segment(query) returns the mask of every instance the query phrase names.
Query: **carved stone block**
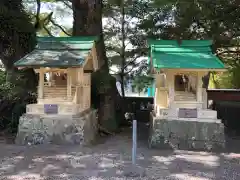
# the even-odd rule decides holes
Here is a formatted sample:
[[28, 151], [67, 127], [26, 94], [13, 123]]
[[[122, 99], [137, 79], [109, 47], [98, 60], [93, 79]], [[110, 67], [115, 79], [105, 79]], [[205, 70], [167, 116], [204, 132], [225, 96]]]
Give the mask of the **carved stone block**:
[[[180, 120], [176, 119], [176, 120], [159, 119], [155, 116], [151, 116], [152, 117], [150, 128], [149, 146], [159, 148], [159, 147], [163, 148], [190, 149], [208, 150], [224, 148], [225, 144], [224, 126], [221, 122], [215, 121], [211, 121], [191, 120], [193, 121], [185, 120]], [[169, 146], [166, 145], [168, 142]]]
[[51, 116], [45, 115], [25, 114], [20, 118], [17, 136], [15, 142], [21, 145], [30, 144], [28, 145], [46, 144], [50, 143], [55, 144], [89, 144], [94, 141], [97, 136], [97, 130], [96, 125], [97, 121], [96, 116], [96, 110], [91, 109], [72, 117], [74, 116], [60, 115]]

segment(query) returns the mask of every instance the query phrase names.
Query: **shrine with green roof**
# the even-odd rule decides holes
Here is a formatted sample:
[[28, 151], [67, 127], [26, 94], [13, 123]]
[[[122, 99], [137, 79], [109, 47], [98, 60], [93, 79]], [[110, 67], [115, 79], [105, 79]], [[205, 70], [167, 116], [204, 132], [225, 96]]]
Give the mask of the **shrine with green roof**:
[[[62, 104], [73, 104], [78, 109], [77, 111], [85, 109], [90, 107], [90, 76], [92, 72], [98, 69], [98, 67], [95, 46], [96, 37], [39, 37], [38, 42], [35, 49], [15, 63], [15, 66], [19, 68], [34, 68], [37, 73], [39, 73], [38, 100], [38, 104], [44, 104], [52, 102]], [[34, 105], [29, 105], [27, 109], [30, 111], [35, 111]], [[68, 114], [69, 113], [73, 113], [68, 110], [68, 112], [58, 111], [58, 113]], [[72, 111], [76, 111], [76, 108], [72, 108]], [[80, 92], [81, 87], [83, 92]]]
[[[14, 67], [21, 68], [33, 68], [39, 76], [39, 80], [37, 98], [37, 103], [33, 104], [28, 104], [26, 108], [26, 113], [22, 118], [24, 122], [34, 117], [36, 119], [36, 123], [39, 124], [41, 118], [49, 118], [43, 123], [47, 123], [48, 129], [48, 134], [45, 136], [52, 136], [55, 132], [53, 125], [49, 126], [50, 121], [64, 118], [64, 121], [57, 121], [55, 122], [69, 124], [76, 122], [73, 117], [78, 118], [82, 117], [81, 113], [88, 111], [90, 114], [94, 112], [91, 110], [91, 73], [99, 69], [99, 65], [97, 59], [97, 54], [95, 46], [98, 39], [98, 37], [37, 37], [37, 44], [34, 50], [16, 62]], [[20, 125], [17, 139], [20, 139], [21, 143], [20, 144], [26, 143], [20, 134], [25, 131]], [[64, 130], [63, 124], [57, 127], [58, 133], [62, 133]], [[29, 127], [29, 134], [33, 134], [34, 130]], [[71, 141], [60, 138], [62, 142]], [[55, 141], [52, 139], [46, 138], [50, 141]], [[93, 123], [90, 119], [88, 123]], [[94, 116], [88, 116], [94, 119]], [[65, 135], [61, 135], [62, 138], [66, 136]], [[32, 119], [30, 123], [34, 123]]]
[[[187, 135], [189, 137], [193, 136], [198, 141], [205, 141], [205, 137], [209, 138], [215, 136], [213, 132], [223, 134], [223, 125], [219, 119], [217, 119], [217, 112], [213, 110], [208, 109], [207, 94], [206, 89], [203, 85], [203, 77], [207, 75], [210, 71], [216, 71], [220, 72], [226, 70], [225, 66], [217, 56], [213, 54], [211, 49], [212, 41], [208, 40], [184, 40], [180, 41], [174, 40], [148, 40], [149, 48], [149, 64], [153, 75], [155, 79], [154, 108], [154, 113], [151, 127], [152, 127], [150, 138], [150, 143], [153, 147], [160, 135], [156, 133], [156, 130], [160, 131], [167, 137], [169, 132], [177, 134], [184, 139]], [[213, 127], [212, 131], [202, 135], [203, 129], [202, 125], [206, 125], [207, 129]], [[224, 140], [220, 135], [220, 144], [223, 144]], [[178, 123], [178, 130], [174, 124], [174, 123]], [[195, 131], [189, 131], [189, 129], [193, 128]], [[155, 123], [159, 124], [155, 127]], [[182, 126], [185, 126], [185, 130]], [[208, 143], [213, 143], [209, 141]]]

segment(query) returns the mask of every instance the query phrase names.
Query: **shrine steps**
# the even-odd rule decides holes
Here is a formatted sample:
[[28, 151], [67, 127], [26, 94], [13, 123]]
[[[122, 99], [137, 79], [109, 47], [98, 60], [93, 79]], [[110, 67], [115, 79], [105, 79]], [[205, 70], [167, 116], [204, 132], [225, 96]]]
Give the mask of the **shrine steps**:
[[177, 101], [196, 101], [196, 95], [190, 92], [180, 91], [176, 91], [175, 94], [174, 100]]
[[[57, 102], [65, 101], [68, 100], [67, 97], [67, 87], [44, 87], [44, 93], [43, 98], [46, 99], [52, 99]], [[74, 97], [76, 92], [76, 88], [74, 87], [72, 87], [72, 95], [70, 100], [73, 100], [73, 96]]]

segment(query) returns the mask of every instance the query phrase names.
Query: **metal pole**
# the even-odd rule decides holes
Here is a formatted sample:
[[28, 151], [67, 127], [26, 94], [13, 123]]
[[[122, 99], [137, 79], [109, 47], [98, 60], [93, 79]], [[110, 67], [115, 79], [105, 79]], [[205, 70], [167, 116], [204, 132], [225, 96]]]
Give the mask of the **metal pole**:
[[135, 165], [136, 163], [136, 156], [137, 142], [137, 121], [135, 120], [133, 120], [133, 128], [132, 126], [133, 130], [132, 131], [133, 135], [132, 133], [133, 137], [132, 142], [133, 142], [132, 151], [132, 164]]

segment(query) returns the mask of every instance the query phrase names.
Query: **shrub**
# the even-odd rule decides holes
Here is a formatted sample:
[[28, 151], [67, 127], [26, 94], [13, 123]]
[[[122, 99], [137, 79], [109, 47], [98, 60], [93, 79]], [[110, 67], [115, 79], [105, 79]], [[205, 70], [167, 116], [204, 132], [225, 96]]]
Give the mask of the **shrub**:
[[[26, 106], [27, 104], [36, 102], [36, 93], [28, 91], [23, 87], [20, 86], [18, 82], [18, 85], [5, 81], [5, 77], [4, 79], [5, 73], [0, 72], [0, 83], [1, 83], [0, 88], [0, 130], [3, 131], [3, 130], [12, 133], [16, 133], [20, 116], [26, 111]], [[5, 82], [1, 82], [2, 79], [2, 81], [4, 80]]]

